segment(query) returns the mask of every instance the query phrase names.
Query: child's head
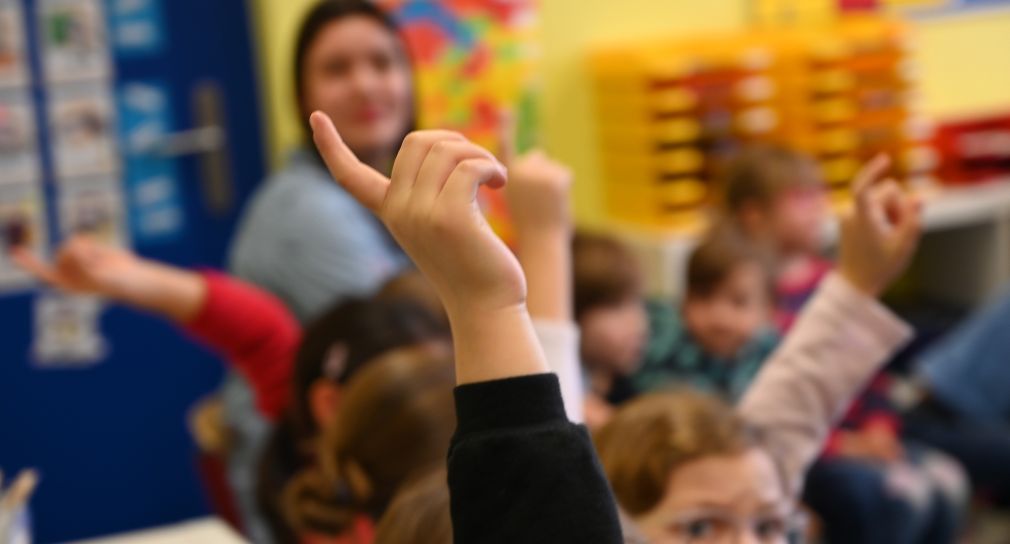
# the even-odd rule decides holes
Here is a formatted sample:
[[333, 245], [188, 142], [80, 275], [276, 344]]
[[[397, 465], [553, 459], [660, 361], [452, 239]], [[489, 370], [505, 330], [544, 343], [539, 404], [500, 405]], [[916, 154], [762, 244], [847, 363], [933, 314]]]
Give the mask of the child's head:
[[707, 353], [730, 360], [769, 323], [773, 299], [771, 274], [761, 249], [744, 239], [734, 228], [723, 226], [712, 231], [695, 250], [688, 262], [686, 294], [683, 306], [683, 314], [687, 330]]
[[299, 534], [338, 535], [348, 531], [361, 516], [379, 520], [401, 486], [444, 464], [455, 422], [453, 395], [455, 380], [452, 362], [413, 348], [390, 352], [365, 366], [348, 382], [341, 408], [318, 442], [316, 466], [303, 472], [290, 483], [284, 493], [285, 510], [289, 523]]
[[827, 211], [824, 182], [818, 165], [813, 158], [784, 148], [759, 146], [744, 150], [730, 162], [723, 177], [721, 196], [723, 210], [730, 219], [737, 222], [747, 236], [768, 245], [781, 255], [814, 253], [821, 249], [823, 224]]
[[307, 326], [296, 358], [294, 376], [293, 416], [299, 427], [307, 434], [313, 434], [335, 414], [334, 403], [338, 402], [340, 389], [367, 362], [388, 350], [419, 344], [448, 344], [448, 332], [442, 320], [432, 314], [423, 304], [407, 298], [379, 297], [372, 299], [352, 299], [338, 304]]
[[431, 350], [449, 352], [448, 333], [442, 320], [434, 316], [423, 306], [410, 300], [391, 297], [372, 299], [353, 299], [337, 304], [310, 324], [305, 330], [294, 366], [292, 400], [289, 410], [275, 428], [260, 460], [256, 488], [257, 502], [277, 540], [291, 540], [290, 529], [281, 511], [280, 496], [289, 479], [311, 461], [316, 437], [336, 416], [338, 406], [342, 404], [347, 382], [374, 358], [386, 352], [407, 346], [428, 346]]
[[614, 239], [598, 235], [580, 233], [575, 236], [573, 244], [574, 298], [576, 320], [580, 326], [582, 339], [581, 351], [584, 362], [595, 368], [621, 375], [630, 374], [640, 361], [648, 333], [648, 320], [643, 302], [641, 271], [634, 257], [626, 247]]
[[691, 542], [758, 542], [764, 544], [784, 544], [792, 505], [782, 477], [771, 456], [761, 448], [758, 435], [729, 406], [718, 399], [697, 393], [685, 392], [647, 394], [624, 406], [597, 435], [596, 442], [601, 461], [621, 508], [652, 544]]

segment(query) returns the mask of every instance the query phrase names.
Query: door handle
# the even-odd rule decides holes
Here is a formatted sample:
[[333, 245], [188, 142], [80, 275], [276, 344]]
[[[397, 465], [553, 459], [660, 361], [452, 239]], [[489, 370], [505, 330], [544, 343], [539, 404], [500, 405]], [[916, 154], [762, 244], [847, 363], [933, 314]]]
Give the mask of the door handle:
[[138, 134], [133, 141], [130, 151], [137, 155], [149, 155], [161, 158], [176, 158], [184, 156], [214, 153], [225, 147], [225, 132], [220, 126], [208, 126], [169, 134], [145, 136]]

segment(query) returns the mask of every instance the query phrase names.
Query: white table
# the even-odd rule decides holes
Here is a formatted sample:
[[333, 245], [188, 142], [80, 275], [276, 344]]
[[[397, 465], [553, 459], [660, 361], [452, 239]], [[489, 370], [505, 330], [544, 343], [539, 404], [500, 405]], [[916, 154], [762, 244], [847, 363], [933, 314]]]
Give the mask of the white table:
[[247, 542], [223, 522], [215, 518], [204, 518], [190, 521], [174, 525], [78, 542], [74, 544], [247, 544]]
[[[913, 268], [918, 283], [925, 292], [939, 300], [965, 305], [974, 305], [1002, 291], [1010, 281], [1010, 179], [993, 181], [980, 185], [936, 189], [920, 192], [925, 205], [924, 222], [925, 236]], [[632, 247], [646, 271], [648, 292], [653, 296], [678, 298], [682, 293], [686, 264], [698, 240], [698, 231], [661, 233], [638, 230], [630, 227], [614, 226], [611, 230]], [[837, 224], [833, 220], [824, 226], [828, 243], [833, 243], [837, 238]]]

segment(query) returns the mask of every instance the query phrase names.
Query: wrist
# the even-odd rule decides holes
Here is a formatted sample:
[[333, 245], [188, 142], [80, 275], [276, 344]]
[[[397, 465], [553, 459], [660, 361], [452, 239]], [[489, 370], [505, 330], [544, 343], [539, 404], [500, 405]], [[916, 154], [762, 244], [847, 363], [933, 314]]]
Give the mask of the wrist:
[[884, 288], [880, 283], [866, 279], [862, 275], [843, 268], [839, 270], [840, 276], [852, 287], [857, 291], [873, 299], [877, 299], [882, 295]]
[[519, 303], [514, 305], [493, 308], [459, 305], [447, 306], [455, 351], [457, 384], [463, 384], [495, 380], [518, 376], [548, 372], [549, 370], [538, 342], [525, 304]]

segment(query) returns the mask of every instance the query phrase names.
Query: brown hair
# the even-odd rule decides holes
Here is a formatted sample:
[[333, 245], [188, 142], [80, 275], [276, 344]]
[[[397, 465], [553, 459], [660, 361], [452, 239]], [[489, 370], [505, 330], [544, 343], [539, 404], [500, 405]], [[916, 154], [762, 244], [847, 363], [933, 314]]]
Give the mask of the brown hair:
[[338, 535], [347, 530], [356, 518], [363, 515], [378, 520], [402, 484], [444, 463], [455, 422], [453, 397], [454, 375], [451, 361], [435, 357], [416, 349], [405, 349], [386, 354], [362, 368], [349, 382], [336, 421], [325, 431], [319, 443], [317, 466], [302, 472], [285, 489], [283, 501], [288, 522], [299, 533]]
[[660, 503], [672, 474], [687, 463], [709, 456], [739, 454], [759, 445], [758, 434], [744, 422], [729, 405], [712, 396], [685, 390], [644, 395], [622, 407], [610, 422], [597, 433], [595, 440], [601, 462], [620, 505], [629, 515], [636, 516], [649, 512]]
[[453, 536], [450, 512], [450, 499], [447, 481], [447, 473], [444, 467], [404, 486], [394, 499], [377, 527], [374, 544], [453, 544]]
[[774, 277], [770, 256], [757, 245], [749, 241], [733, 225], [723, 224], [712, 229], [694, 250], [687, 265], [687, 279], [686, 292], [688, 297], [707, 297], [720, 287], [735, 270], [746, 264], [757, 264], [764, 273], [767, 293], [774, 298]]
[[618, 304], [632, 297], [640, 296], [642, 285], [642, 274], [637, 260], [628, 248], [616, 239], [602, 235], [579, 232], [573, 238], [572, 250], [575, 317], [578, 319], [587, 311], [597, 307]]
[[722, 172], [720, 188], [717, 192], [719, 204], [723, 212], [734, 218], [748, 204], [768, 205], [779, 195], [789, 188], [822, 183], [816, 162], [812, 157], [784, 147], [769, 145], [757, 145], [745, 149], [728, 162]]

